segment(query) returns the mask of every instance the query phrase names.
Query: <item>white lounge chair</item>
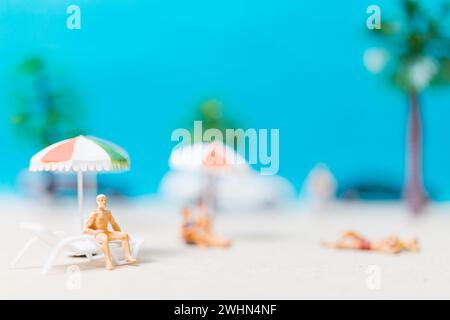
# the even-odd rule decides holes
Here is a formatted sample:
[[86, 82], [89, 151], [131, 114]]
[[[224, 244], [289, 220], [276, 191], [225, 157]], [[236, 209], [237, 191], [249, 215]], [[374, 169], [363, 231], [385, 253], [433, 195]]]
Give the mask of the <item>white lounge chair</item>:
[[[33, 223], [22, 223], [19, 227], [23, 230], [30, 232], [33, 236], [19, 252], [11, 264], [14, 269], [27, 251], [35, 244], [39, 242], [48, 246], [51, 250], [50, 254], [47, 259], [42, 269], [42, 274], [47, 274], [53, 266], [60, 255], [64, 253], [68, 256], [84, 256], [90, 261], [92, 260], [103, 259], [103, 254], [101, 248], [97, 242], [90, 235], [68, 236], [64, 236], [64, 232], [55, 232], [51, 231], [42, 225]], [[127, 263], [121, 256], [122, 248], [120, 241], [110, 241], [111, 254], [116, 265], [122, 265]], [[130, 244], [133, 257], [137, 257], [141, 246], [144, 240], [130, 237]]]

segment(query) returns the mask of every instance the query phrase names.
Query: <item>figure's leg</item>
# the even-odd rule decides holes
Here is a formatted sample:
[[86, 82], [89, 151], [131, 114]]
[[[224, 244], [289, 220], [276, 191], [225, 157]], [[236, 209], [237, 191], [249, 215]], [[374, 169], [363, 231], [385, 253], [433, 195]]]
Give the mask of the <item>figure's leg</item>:
[[366, 239], [363, 236], [356, 232], [352, 231], [347, 231], [342, 234], [341, 239], [345, 240], [346, 239], [350, 239], [358, 241], [363, 241]]
[[360, 244], [356, 242], [352, 241], [353, 242], [349, 242], [338, 240], [338, 241], [334, 243], [328, 242], [321, 242], [322, 246], [335, 249], [349, 249], [353, 250], [360, 249]]
[[121, 232], [111, 232], [110, 235], [110, 240], [119, 240], [121, 241], [125, 259], [128, 263], [136, 263], [137, 261], [136, 259], [132, 257], [130, 243], [128, 234]]
[[322, 241], [321, 244], [323, 247], [334, 249], [345, 249], [340, 245], [339, 241], [335, 242], [332, 242]]
[[361, 249], [363, 245], [366, 241], [364, 237], [358, 233], [353, 231], [348, 231], [343, 233], [341, 237], [336, 243], [337, 248], [342, 249], [355, 249], [353, 250]]
[[197, 245], [201, 247], [207, 247], [208, 245], [203, 236], [200, 234], [195, 230], [188, 230], [184, 235], [184, 239], [187, 244], [192, 244]]
[[107, 235], [103, 233], [101, 233], [96, 235], [95, 240], [101, 245], [103, 253], [104, 253], [105, 261], [105, 266], [107, 270], [112, 270], [114, 269], [114, 265], [112, 262], [110, 250], [109, 245], [109, 240]]
[[351, 249], [353, 250], [360, 249], [364, 239], [361, 235], [353, 231], [346, 231], [348, 232], [344, 232], [341, 236], [335, 243], [323, 242], [322, 243], [323, 246], [336, 249]]
[[196, 230], [194, 231], [193, 231], [191, 235], [194, 242], [197, 246], [204, 248], [209, 247], [209, 244], [206, 238], [206, 236], [203, 232], [199, 232]]
[[207, 241], [209, 245], [219, 247], [227, 247], [231, 245], [231, 241], [227, 239], [222, 238], [217, 236], [207, 235], [205, 235], [206, 241]]

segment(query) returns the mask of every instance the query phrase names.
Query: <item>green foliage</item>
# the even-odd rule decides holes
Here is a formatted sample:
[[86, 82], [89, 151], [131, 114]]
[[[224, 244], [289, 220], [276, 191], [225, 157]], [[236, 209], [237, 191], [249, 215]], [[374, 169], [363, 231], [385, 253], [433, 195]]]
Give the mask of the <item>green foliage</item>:
[[81, 104], [70, 85], [65, 84], [63, 80], [51, 74], [51, 71], [47, 63], [40, 56], [31, 57], [20, 63], [17, 67], [13, 83], [15, 84], [12, 97], [10, 123], [19, 137], [36, 147], [43, 148], [60, 140], [75, 136], [82, 133], [81, 127], [82, 113]]
[[401, 18], [390, 20], [382, 17], [381, 29], [370, 31], [370, 34], [383, 43], [390, 55], [390, 60], [388, 66], [385, 70], [394, 85], [409, 93], [417, 93], [431, 85], [450, 85], [450, 42], [448, 21], [450, 10], [449, 2], [444, 2], [436, 12], [432, 14], [417, 0], [400, 0], [402, 13]]
[[[209, 99], [200, 103], [200, 105], [196, 108], [194, 116], [194, 121], [202, 121], [203, 129], [204, 132], [209, 129], [217, 129], [222, 132], [223, 136], [226, 137], [225, 133], [227, 129], [232, 129], [237, 128], [236, 123], [231, 119], [225, 116], [223, 109], [223, 104], [220, 100], [216, 99]], [[193, 136], [193, 127], [191, 133]], [[200, 141], [194, 141], [197, 142], [202, 142]]]

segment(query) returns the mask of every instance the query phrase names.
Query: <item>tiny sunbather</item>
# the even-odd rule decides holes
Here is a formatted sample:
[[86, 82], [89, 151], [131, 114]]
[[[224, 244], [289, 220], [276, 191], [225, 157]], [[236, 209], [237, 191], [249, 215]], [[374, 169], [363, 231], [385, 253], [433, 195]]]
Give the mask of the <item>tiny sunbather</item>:
[[[92, 235], [97, 243], [102, 246], [102, 250], [105, 258], [105, 265], [107, 270], [113, 270], [114, 268], [109, 246], [109, 242], [113, 240], [121, 240], [125, 258], [125, 259], [129, 264], [133, 264], [138, 261], [131, 255], [130, 243], [128, 234], [124, 233], [113, 217], [110, 211], [106, 210], [107, 204], [107, 197], [104, 195], [99, 195], [96, 200], [98, 209], [92, 213], [85, 225], [84, 232], [85, 234]], [[113, 231], [108, 230], [108, 225], [112, 225]]]
[[193, 219], [191, 209], [185, 207], [182, 211], [183, 221], [181, 229], [181, 235], [185, 243], [192, 245], [197, 245], [203, 247], [227, 247], [231, 244], [230, 240], [222, 238], [218, 236], [211, 233], [211, 225], [210, 220], [206, 213], [199, 207], [200, 211], [198, 214], [196, 220]]
[[322, 245], [326, 247], [338, 249], [363, 250], [366, 251], [377, 251], [386, 253], [391, 254], [397, 254], [406, 251], [419, 252], [420, 248], [416, 237], [408, 241], [404, 241], [400, 240], [398, 236], [393, 235], [386, 238], [380, 241], [375, 242], [371, 242], [361, 235], [356, 232], [352, 231], [346, 231], [335, 243], [323, 242], [322, 241]]

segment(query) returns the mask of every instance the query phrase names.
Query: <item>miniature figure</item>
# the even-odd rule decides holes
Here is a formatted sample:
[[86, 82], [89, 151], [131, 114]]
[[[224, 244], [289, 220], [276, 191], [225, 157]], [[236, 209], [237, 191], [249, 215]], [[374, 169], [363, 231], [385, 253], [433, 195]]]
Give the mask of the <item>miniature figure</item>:
[[197, 205], [197, 219], [193, 220], [191, 209], [186, 207], [182, 209], [183, 221], [181, 232], [182, 237], [187, 244], [193, 245], [197, 245], [201, 247], [227, 247], [231, 245], [231, 241], [212, 234], [211, 229], [211, 225], [210, 218], [204, 205], [200, 200]]
[[335, 201], [337, 187], [337, 183], [335, 178], [329, 168], [325, 164], [319, 163], [312, 169], [307, 178], [304, 187], [303, 193], [308, 204], [311, 206], [312, 210], [319, 212], [326, 212], [327, 207]]
[[[112, 261], [109, 245], [109, 242], [115, 240], [121, 240], [125, 259], [129, 264], [133, 264], [138, 261], [132, 257], [130, 247], [130, 242], [128, 234], [124, 233], [113, 217], [110, 211], [106, 210], [107, 204], [107, 197], [104, 195], [99, 195], [96, 200], [97, 204], [97, 210], [92, 213], [85, 225], [84, 232], [87, 234], [94, 236], [95, 241], [101, 245], [105, 258], [105, 265], [107, 270], [114, 270], [114, 265]], [[110, 224], [114, 231], [109, 231], [108, 226]]]
[[208, 207], [201, 197], [197, 202], [196, 207], [197, 215], [196, 224], [201, 235], [211, 246], [223, 247], [227, 247], [231, 245], [231, 240], [223, 238], [217, 235], [213, 235], [212, 231], [212, 227], [211, 216], [209, 212]]
[[386, 253], [391, 254], [397, 254], [406, 251], [419, 252], [420, 248], [419, 247], [418, 240], [415, 238], [405, 242], [400, 240], [397, 236], [393, 235], [386, 238], [380, 241], [376, 242], [371, 242], [361, 235], [356, 232], [352, 231], [347, 231], [334, 243], [323, 242], [322, 245], [326, 247], [338, 249], [364, 250], [371, 251], [377, 251]]
[[208, 207], [205, 202], [202, 198], [199, 198], [196, 204], [196, 209], [197, 217], [196, 222], [200, 229], [204, 232], [210, 235], [212, 234], [212, 221], [211, 217], [209, 213]]
[[183, 222], [181, 230], [181, 235], [185, 242], [190, 245], [198, 245], [202, 247], [207, 247], [208, 244], [199, 234], [197, 226], [192, 220], [192, 211], [186, 207], [182, 209]]

